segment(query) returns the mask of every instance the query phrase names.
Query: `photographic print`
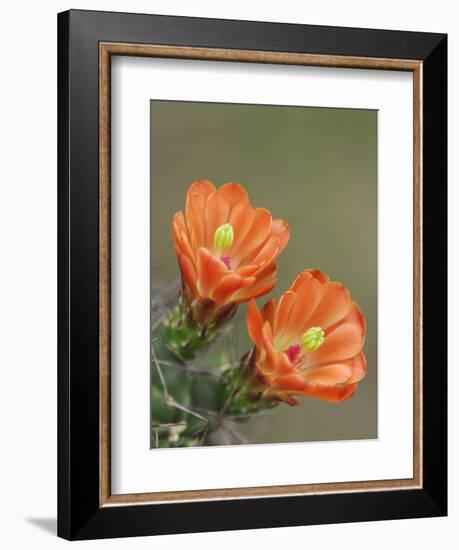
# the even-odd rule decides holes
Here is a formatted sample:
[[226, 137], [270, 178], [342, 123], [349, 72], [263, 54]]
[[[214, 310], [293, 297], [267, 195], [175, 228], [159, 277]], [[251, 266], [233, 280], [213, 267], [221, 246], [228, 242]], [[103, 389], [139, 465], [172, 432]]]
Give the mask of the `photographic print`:
[[328, 441], [377, 438], [377, 110], [367, 110], [165, 101], [152, 100], [151, 107], [151, 448], [162, 448], [213, 445]]
[[365, 439], [377, 438], [377, 111], [366, 110], [163, 101], [151, 101], [151, 448]]

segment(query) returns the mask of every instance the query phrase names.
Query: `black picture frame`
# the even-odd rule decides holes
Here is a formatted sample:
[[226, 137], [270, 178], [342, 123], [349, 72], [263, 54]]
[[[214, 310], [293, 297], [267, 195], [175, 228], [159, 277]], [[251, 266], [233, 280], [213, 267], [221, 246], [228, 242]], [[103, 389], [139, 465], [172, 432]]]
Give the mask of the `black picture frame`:
[[[58, 14], [58, 535], [71, 540], [332, 523], [442, 516], [447, 514], [447, 128], [447, 36], [442, 34], [347, 28], [72, 10]], [[423, 383], [422, 388], [422, 487], [414, 489], [382, 490], [328, 494], [110, 506], [100, 505], [99, 256], [99, 42], [171, 45], [178, 46], [413, 60], [422, 61], [422, 165], [423, 169], [422, 236]]]

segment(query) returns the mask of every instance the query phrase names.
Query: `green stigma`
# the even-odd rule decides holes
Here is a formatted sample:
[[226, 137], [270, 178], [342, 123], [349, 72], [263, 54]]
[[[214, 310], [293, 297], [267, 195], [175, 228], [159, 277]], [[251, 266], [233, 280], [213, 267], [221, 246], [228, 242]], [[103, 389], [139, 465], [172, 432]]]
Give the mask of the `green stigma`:
[[232, 225], [228, 223], [225, 223], [217, 228], [214, 235], [214, 248], [218, 253], [222, 254], [228, 250], [231, 246], [234, 240], [234, 233]]
[[309, 352], [315, 352], [324, 342], [324, 330], [320, 327], [312, 327], [303, 334], [302, 339], [302, 350]]

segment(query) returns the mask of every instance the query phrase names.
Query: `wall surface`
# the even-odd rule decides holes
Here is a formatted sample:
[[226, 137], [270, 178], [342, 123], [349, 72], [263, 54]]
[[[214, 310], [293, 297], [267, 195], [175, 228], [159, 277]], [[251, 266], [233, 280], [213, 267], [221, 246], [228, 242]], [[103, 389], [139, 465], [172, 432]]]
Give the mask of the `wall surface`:
[[[294, 0], [254, 2], [239, 0], [222, 3], [200, 0], [190, 3], [185, 0], [130, 1], [79, 1], [74, 5], [58, 0], [45, 3], [23, 2], [5, 4], [1, 20], [2, 66], [0, 94], [0, 134], [2, 157], [0, 164], [0, 244], [1, 258], [0, 283], [0, 361], [2, 376], [0, 387], [1, 466], [0, 473], [0, 542], [2, 547], [13, 550], [17, 548], [51, 549], [63, 547], [66, 543], [55, 537], [56, 497], [56, 119], [56, 13], [72, 7], [79, 8], [212, 17], [442, 32], [449, 33], [450, 98], [456, 98], [459, 92], [458, 79], [459, 28], [453, 2], [442, 0], [436, 2], [385, 0], [384, 5], [356, 0], [301, 3]], [[450, 548], [456, 546], [459, 515], [459, 493], [457, 468], [450, 468], [450, 517], [437, 519], [276, 529], [244, 532], [203, 534], [137, 539], [87, 542], [87, 548], [150, 548], [153, 543], [160, 549], [228, 548], [259, 546], [270, 548], [292, 545], [309, 548], [380, 549], [409, 546], [417, 549]], [[458, 314], [459, 308], [457, 287], [451, 284], [450, 293], [450, 395], [459, 382], [456, 366], [458, 359]], [[459, 400], [450, 398], [450, 464], [457, 464], [459, 457]], [[459, 218], [450, 216], [450, 252], [450, 281], [458, 280], [457, 241]], [[450, 101], [450, 152], [458, 150], [457, 102]], [[457, 155], [450, 154], [450, 182], [456, 182], [459, 177]], [[457, 186], [450, 185], [450, 213], [456, 212], [459, 205]]]

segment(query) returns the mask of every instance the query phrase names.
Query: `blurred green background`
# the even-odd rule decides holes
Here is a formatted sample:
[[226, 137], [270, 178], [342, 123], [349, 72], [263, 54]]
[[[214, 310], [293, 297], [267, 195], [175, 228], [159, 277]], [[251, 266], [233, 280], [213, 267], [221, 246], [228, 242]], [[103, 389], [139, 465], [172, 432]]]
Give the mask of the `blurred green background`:
[[[153, 300], [157, 289], [178, 281], [178, 269], [170, 235], [172, 215], [178, 210], [183, 210], [186, 189], [195, 179], [209, 179], [218, 186], [227, 181], [239, 181], [249, 192], [252, 205], [270, 209], [274, 217], [285, 218], [291, 227], [291, 240], [279, 259], [278, 284], [273, 293], [276, 297], [289, 287], [295, 276], [306, 267], [320, 268], [348, 288], [366, 316], [367, 338], [364, 351], [367, 357], [367, 375], [352, 398], [339, 405], [304, 398], [298, 407], [280, 406], [264, 417], [251, 420], [237, 430], [251, 442], [263, 443], [377, 438], [377, 110], [364, 110], [162, 101], [153, 100], [151, 104], [151, 275]], [[250, 345], [245, 331], [245, 304], [239, 308], [236, 320], [237, 342], [236, 353], [244, 353]], [[257, 301], [262, 305], [269, 297], [263, 297]]]

